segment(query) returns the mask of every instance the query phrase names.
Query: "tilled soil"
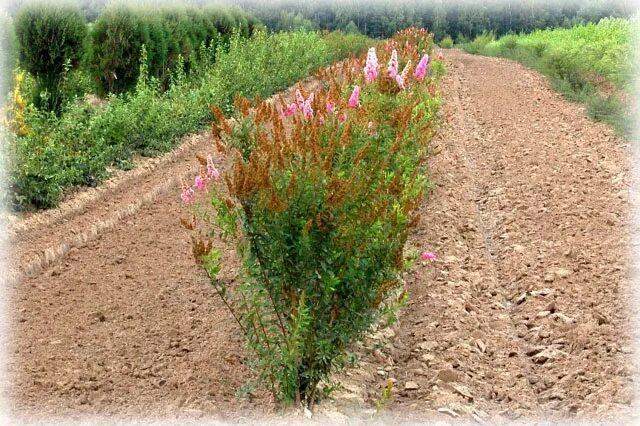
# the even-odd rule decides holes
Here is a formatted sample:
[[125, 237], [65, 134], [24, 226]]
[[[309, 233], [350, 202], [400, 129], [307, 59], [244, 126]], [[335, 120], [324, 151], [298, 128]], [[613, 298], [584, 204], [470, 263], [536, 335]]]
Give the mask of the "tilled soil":
[[[392, 379], [395, 389], [383, 416], [399, 421], [434, 416], [441, 420], [458, 417], [496, 422], [541, 416], [610, 419], [631, 417], [632, 372], [628, 295], [629, 147], [603, 125], [589, 121], [582, 107], [567, 102], [550, 89], [543, 77], [511, 61], [474, 56], [453, 50], [444, 52], [449, 71], [442, 83], [446, 124], [433, 143], [431, 170], [435, 188], [420, 208], [421, 219], [410, 237], [409, 247], [437, 252], [436, 262], [416, 265], [406, 276], [410, 299], [396, 326], [382, 331], [358, 350], [361, 365], [341, 376], [346, 387], [335, 404], [320, 404], [318, 414], [337, 421], [359, 409], [367, 413], [381, 401], [381, 387]], [[256, 391], [249, 401], [236, 399], [238, 389], [250, 376], [237, 327], [191, 257], [189, 234], [178, 222], [186, 213], [178, 198], [178, 177], [193, 174], [197, 166], [193, 153], [214, 151], [206, 134], [189, 141], [180, 152], [155, 161], [147, 172], [128, 172], [95, 196], [82, 195], [57, 213], [46, 213], [15, 221], [12, 306], [14, 330], [10, 362], [14, 414], [22, 416], [88, 414], [214, 416], [238, 421], [247, 416], [273, 416], [274, 406], [267, 395]], [[225, 274], [234, 275], [233, 251], [228, 251]]]
[[409, 275], [407, 284], [411, 301], [385, 347], [375, 352], [359, 377], [374, 391], [364, 394], [372, 402], [380, 398], [380, 387], [390, 378], [397, 380], [391, 412], [419, 412], [426, 409], [440, 409], [481, 418], [492, 417], [492, 422], [542, 415], [606, 419], [629, 415], [633, 395], [629, 308], [626, 303], [628, 293], [629, 147], [605, 126], [589, 121], [582, 107], [567, 102], [549, 88], [545, 78], [511, 61], [470, 55], [453, 50], [446, 52], [449, 73], [442, 82], [446, 127], [434, 142], [431, 170], [436, 187], [421, 208], [421, 218], [408, 243], [417, 249], [434, 251], [440, 256], [436, 263], [417, 266]]

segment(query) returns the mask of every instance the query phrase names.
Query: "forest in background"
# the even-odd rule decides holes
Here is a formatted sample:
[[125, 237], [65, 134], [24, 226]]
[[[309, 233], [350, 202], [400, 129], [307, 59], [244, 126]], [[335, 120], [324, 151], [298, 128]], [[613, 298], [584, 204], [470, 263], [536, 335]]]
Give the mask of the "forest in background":
[[242, 0], [237, 3], [257, 16], [269, 29], [284, 30], [304, 25], [310, 29], [358, 31], [371, 37], [382, 38], [389, 37], [395, 32], [412, 25], [425, 27], [433, 32], [437, 41], [450, 34], [457, 42], [463, 42], [484, 32], [491, 31], [498, 35], [525, 32], [551, 27], [571, 27], [580, 23], [596, 22], [605, 17], [629, 17], [638, 10], [637, 3], [621, 0], [568, 0], [564, 1], [548, 0], [462, 0], [453, 2], [441, 0], [427, 2], [416, 0], [381, 0], [369, 2], [353, 0], [298, 1], [288, 0]]
[[[526, 32], [551, 27], [571, 27], [579, 23], [596, 22], [605, 17], [629, 17], [638, 10], [638, 2], [623, 0], [459, 0], [454, 2], [443, 0], [428, 1], [407, 0], [258, 0], [139, 0], [135, 3], [146, 5], [163, 4], [194, 6], [229, 4], [237, 5], [256, 16], [272, 31], [299, 29], [360, 32], [374, 38], [387, 38], [397, 31], [410, 26], [422, 26], [433, 32], [437, 41], [449, 34], [459, 44], [488, 30], [498, 35]], [[102, 9], [115, 0], [70, 0], [78, 4], [89, 22], [96, 20]], [[9, 14], [15, 14], [26, 0], [12, 0], [4, 4]]]

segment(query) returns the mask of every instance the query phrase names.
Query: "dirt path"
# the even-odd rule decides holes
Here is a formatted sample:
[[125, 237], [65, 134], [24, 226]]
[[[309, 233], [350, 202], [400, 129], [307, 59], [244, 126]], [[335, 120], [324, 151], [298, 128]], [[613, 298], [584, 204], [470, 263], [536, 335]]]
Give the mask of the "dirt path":
[[[587, 119], [581, 107], [567, 102], [551, 90], [543, 77], [511, 61], [469, 55], [453, 50], [446, 52], [449, 72], [442, 85], [447, 125], [435, 142], [431, 168], [436, 187], [421, 210], [421, 221], [409, 241], [415, 248], [432, 250], [439, 254], [439, 262], [415, 268], [408, 279], [411, 301], [391, 342], [368, 360], [370, 400], [380, 396], [377, 388], [391, 376], [397, 380], [398, 395], [391, 410], [418, 413], [427, 409], [449, 408], [463, 415], [510, 419], [541, 415], [611, 418], [617, 415], [630, 415], [632, 388], [628, 308], [628, 233], [629, 147], [615, 137], [612, 131]], [[409, 380], [420, 386], [418, 390], [403, 390]]]
[[[435, 250], [440, 259], [432, 264], [415, 266], [406, 279], [412, 300], [402, 314], [400, 324], [384, 333], [390, 341], [362, 353], [362, 364], [348, 376], [353, 397], [343, 404], [345, 413], [362, 399], [370, 407], [380, 396], [380, 386], [394, 377], [397, 391], [390, 404], [389, 417], [418, 418], [431, 413], [444, 420], [453, 414], [496, 421], [541, 415], [607, 417], [630, 414], [632, 372], [626, 300], [627, 277], [629, 149], [604, 126], [588, 121], [581, 107], [569, 103], [550, 90], [544, 78], [511, 61], [467, 55], [453, 50], [445, 52], [450, 71], [442, 86], [447, 124], [435, 142], [431, 167], [436, 188], [421, 208], [421, 219], [409, 242], [414, 248]], [[192, 142], [193, 147], [151, 171], [65, 215], [14, 223], [19, 280], [13, 292], [14, 338], [11, 364], [15, 409], [61, 414], [106, 412], [124, 414], [162, 415], [179, 411], [188, 415], [223, 415], [237, 410], [260, 414], [273, 409], [265, 395], [257, 394], [252, 403], [235, 400], [235, 390], [249, 377], [237, 330], [190, 257], [188, 235], [177, 220], [183, 209], [178, 200], [177, 177], [194, 169], [192, 153], [207, 143], [206, 137]], [[108, 225], [91, 230], [98, 220]]]

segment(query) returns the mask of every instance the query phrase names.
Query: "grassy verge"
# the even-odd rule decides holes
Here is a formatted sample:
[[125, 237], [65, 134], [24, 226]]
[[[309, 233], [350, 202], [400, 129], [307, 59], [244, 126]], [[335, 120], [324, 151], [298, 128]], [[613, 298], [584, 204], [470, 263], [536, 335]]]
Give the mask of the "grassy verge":
[[606, 18], [596, 24], [578, 25], [572, 28], [540, 30], [527, 35], [507, 35], [497, 39], [490, 33], [486, 33], [463, 45], [465, 51], [476, 54], [504, 57], [515, 60], [546, 75], [554, 88], [570, 100], [585, 104], [589, 115], [595, 120], [608, 123], [621, 135], [628, 138], [631, 134], [633, 125], [633, 116], [631, 110], [632, 76], [632, 30], [638, 17], [631, 20]]
[[[170, 90], [162, 92], [156, 79], [143, 77], [147, 74], [145, 61], [140, 65], [143, 69], [135, 90], [130, 93], [111, 97], [101, 106], [93, 106], [83, 101], [70, 102], [59, 117], [40, 111], [26, 104], [20, 93], [20, 82], [15, 86], [9, 124], [14, 130], [10, 146], [12, 166], [9, 176], [9, 200], [16, 209], [47, 208], [57, 205], [66, 189], [75, 186], [95, 186], [108, 177], [107, 166], [128, 167], [133, 154], [152, 156], [172, 149], [180, 137], [203, 128], [212, 121], [210, 106], [215, 103], [230, 112], [234, 96], [266, 97], [289, 86], [319, 68], [360, 50], [364, 44], [340, 41], [353, 36], [336, 34], [324, 39], [317, 33], [296, 32], [271, 35], [260, 33], [248, 40], [233, 36], [229, 51], [203, 52], [202, 59], [187, 76], [179, 66], [173, 76]], [[349, 46], [338, 49], [334, 46]]]

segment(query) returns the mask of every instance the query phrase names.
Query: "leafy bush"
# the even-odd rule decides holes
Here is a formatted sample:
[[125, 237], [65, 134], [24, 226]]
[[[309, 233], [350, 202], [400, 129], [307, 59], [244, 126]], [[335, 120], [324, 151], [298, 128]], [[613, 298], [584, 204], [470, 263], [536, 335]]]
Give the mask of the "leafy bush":
[[456, 44], [461, 45], [463, 45], [469, 42], [469, 40], [462, 33], [458, 33], [457, 37], [456, 38]]
[[445, 35], [445, 36], [440, 42], [440, 47], [443, 48], [448, 49], [453, 47], [453, 40], [450, 35]]
[[621, 134], [631, 134], [633, 121], [632, 112], [626, 108], [623, 102], [616, 96], [612, 94], [605, 96], [596, 94], [587, 99], [587, 111], [592, 118], [598, 121], [602, 121], [611, 125], [615, 130]]
[[351, 32], [333, 31], [333, 32], [326, 34], [323, 38], [333, 55], [335, 60], [338, 60], [349, 56], [350, 55], [359, 55], [368, 49], [368, 47], [375, 43], [374, 40], [358, 32]]
[[106, 9], [95, 23], [91, 34], [92, 40], [92, 47], [91, 70], [99, 85], [101, 94], [112, 93], [121, 93], [134, 87], [138, 76], [139, 53], [143, 45], [150, 45], [149, 29], [141, 17], [122, 6]]
[[60, 94], [60, 84], [63, 77], [70, 69], [77, 68], [82, 56], [83, 43], [87, 33], [86, 23], [79, 9], [66, 5], [62, 5], [53, 7], [45, 4], [30, 4], [21, 10], [15, 21], [15, 30], [19, 46], [19, 58], [21, 66], [37, 78], [38, 84], [38, 91], [47, 92], [46, 96], [34, 98], [41, 108], [51, 111], [59, 111], [62, 101]]
[[548, 47], [547, 43], [543, 41], [537, 41], [535, 42], [530, 43], [525, 47], [527, 48], [535, 54], [535, 56], [539, 58], [543, 56]]
[[[318, 383], [343, 362], [346, 350], [380, 318], [392, 314], [406, 296], [398, 273], [404, 265], [403, 248], [414, 212], [428, 185], [423, 166], [439, 103], [432, 78], [420, 81], [405, 73], [407, 90], [403, 90], [395, 80], [384, 76], [369, 84], [363, 83], [362, 60], [352, 60], [344, 69], [358, 69], [341, 76], [335, 68], [320, 74], [326, 86], [312, 95], [300, 92], [294, 116], [281, 115], [287, 106], [262, 102], [252, 112], [248, 99], [238, 99], [235, 103], [234, 126], [225, 122], [223, 111], [217, 108], [214, 129], [218, 147], [234, 159], [234, 165], [212, 190], [209, 204], [216, 211], [213, 215], [204, 204], [195, 206], [202, 222], [183, 221], [186, 227], [199, 231], [193, 242], [193, 255], [207, 270], [213, 285], [238, 322], [256, 356], [256, 364], [264, 382], [280, 400], [313, 407]], [[244, 265], [239, 285], [219, 280], [221, 251], [213, 247], [210, 237], [216, 233], [235, 243]], [[210, 160], [201, 159], [203, 169], [198, 186], [219, 176]], [[405, 43], [400, 58], [419, 62], [416, 45], [404, 51]], [[185, 185], [182, 199], [189, 201], [194, 191]], [[363, 86], [360, 96], [354, 90], [355, 83]]]
[[587, 82], [583, 76], [583, 71], [581, 68], [581, 64], [571, 57], [567, 56], [563, 52], [555, 51], [548, 54], [544, 57], [541, 65], [545, 72], [553, 78], [566, 81], [575, 92], [581, 91], [585, 86]]
[[465, 50], [471, 53], [480, 53], [487, 45], [495, 40], [495, 36], [493, 32], [486, 32], [486, 31], [479, 35], [471, 42], [465, 45]]
[[[28, 204], [40, 207], [50, 207], [56, 205], [64, 189], [73, 185], [82, 185], [95, 186], [98, 181], [106, 175], [103, 157], [106, 151], [96, 146], [89, 129], [85, 124], [90, 118], [91, 112], [88, 108], [75, 108], [59, 118], [51, 113], [33, 111], [26, 117], [30, 130], [26, 136], [13, 138], [12, 148], [13, 165], [9, 181], [13, 193], [14, 203], [20, 205]], [[50, 132], [49, 128], [55, 128], [54, 132]]]
[[[295, 33], [281, 33], [276, 37], [260, 33], [252, 39], [252, 49], [243, 49], [243, 40], [239, 37], [232, 38], [230, 49], [235, 52], [233, 56], [226, 56], [217, 63], [215, 68], [211, 73], [211, 77], [225, 87], [225, 97], [220, 103], [225, 111], [231, 111], [233, 102], [235, 96], [264, 97], [286, 87], [299, 78], [308, 74], [320, 64], [329, 63], [333, 59], [327, 43], [318, 43], [314, 48], [310, 48], [312, 43], [321, 41], [316, 33], [298, 32]], [[273, 64], [287, 64], [274, 70]]]
[[511, 50], [516, 49], [518, 46], [518, 37], [515, 35], [511, 34], [503, 36], [500, 40], [502, 46], [504, 49]]
[[350, 20], [344, 28], [345, 29], [343, 29], [345, 33], [360, 33], [360, 32], [357, 26], [353, 20]]

